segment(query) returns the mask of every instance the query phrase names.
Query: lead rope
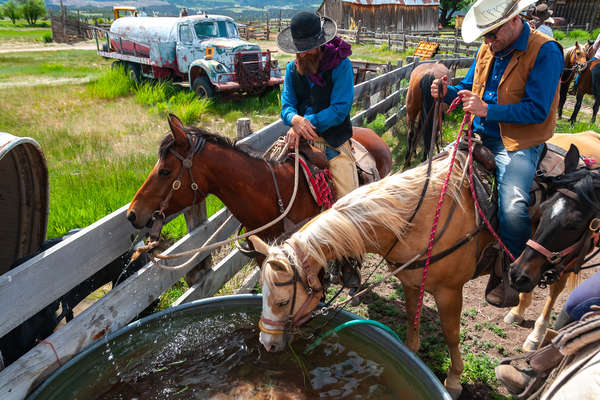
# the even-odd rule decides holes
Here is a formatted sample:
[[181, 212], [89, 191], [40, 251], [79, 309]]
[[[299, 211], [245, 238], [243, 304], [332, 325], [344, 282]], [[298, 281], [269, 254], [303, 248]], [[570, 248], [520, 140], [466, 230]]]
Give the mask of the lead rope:
[[[466, 112], [464, 117], [455, 143], [449, 168], [443, 184], [435, 214], [427, 250], [427, 256], [423, 272], [416, 312], [413, 324], [413, 328], [416, 330], [419, 323], [424, 293], [425, 282], [430, 263], [433, 244], [443, 202], [455, 160], [459, 143], [462, 136], [465, 131], [465, 124], [467, 124], [467, 130], [469, 154], [468, 158], [469, 168], [469, 183], [474, 203], [479, 214], [489, 231], [513, 262], [515, 259], [493, 228], [483, 212], [476, 197], [473, 181], [472, 135], [472, 128], [471, 113]], [[463, 96], [458, 96], [451, 104], [447, 113], [451, 113], [461, 101]]]

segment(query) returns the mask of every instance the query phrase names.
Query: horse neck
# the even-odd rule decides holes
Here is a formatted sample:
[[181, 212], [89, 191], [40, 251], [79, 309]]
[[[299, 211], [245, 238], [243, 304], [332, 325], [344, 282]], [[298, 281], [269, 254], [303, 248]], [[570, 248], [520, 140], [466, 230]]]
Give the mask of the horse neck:
[[[265, 161], [251, 156], [241, 151], [222, 145], [211, 143], [207, 143], [206, 149], [197, 156], [196, 168], [195, 173], [203, 175], [208, 185], [207, 192], [218, 197], [233, 214], [243, 225], [250, 229], [260, 226], [274, 218], [279, 214], [277, 205], [269, 191], [265, 192], [265, 186], [271, 187], [273, 179]], [[280, 188], [287, 183], [286, 178], [280, 168], [274, 168]]]

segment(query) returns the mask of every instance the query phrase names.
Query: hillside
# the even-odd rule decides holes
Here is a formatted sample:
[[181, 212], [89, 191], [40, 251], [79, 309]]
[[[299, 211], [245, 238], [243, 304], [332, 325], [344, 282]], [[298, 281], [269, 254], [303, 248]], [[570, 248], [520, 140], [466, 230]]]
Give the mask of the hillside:
[[[116, 4], [134, 6], [150, 15], [157, 11], [161, 15], [177, 15], [180, 8], [185, 6], [191, 14], [200, 11], [231, 16], [237, 19], [264, 19], [267, 10], [271, 17], [279, 17], [281, 11], [283, 17], [288, 18], [300, 10], [306, 10], [315, 11], [322, 2], [318, 0], [311, 0], [304, 2], [291, 2], [287, 0], [152, 0], [130, 1], [100, 0], [63, 0], [63, 4], [72, 9], [95, 11], [109, 16], [111, 8]], [[49, 9], [58, 9], [61, 0], [46, 0], [46, 4]], [[0, 0], [1, 3], [6, 0]]]

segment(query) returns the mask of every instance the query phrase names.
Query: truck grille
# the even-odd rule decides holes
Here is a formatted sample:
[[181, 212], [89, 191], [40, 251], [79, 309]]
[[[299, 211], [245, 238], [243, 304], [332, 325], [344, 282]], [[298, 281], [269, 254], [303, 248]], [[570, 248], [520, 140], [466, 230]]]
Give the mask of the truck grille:
[[270, 59], [265, 63], [262, 62], [262, 52], [239, 52], [235, 54], [235, 70], [238, 82], [243, 90], [251, 90], [263, 87], [268, 83], [270, 76]]

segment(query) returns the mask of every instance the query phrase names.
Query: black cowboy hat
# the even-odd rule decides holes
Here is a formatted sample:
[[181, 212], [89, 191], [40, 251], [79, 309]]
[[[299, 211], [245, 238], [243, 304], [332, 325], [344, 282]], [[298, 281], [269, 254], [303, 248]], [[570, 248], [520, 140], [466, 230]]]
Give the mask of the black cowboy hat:
[[317, 14], [308, 12], [298, 12], [292, 19], [290, 25], [278, 34], [277, 39], [277, 45], [283, 52], [295, 54], [311, 50], [324, 44], [330, 41], [335, 37], [337, 30], [336, 22], [327, 17], [319, 17]]

